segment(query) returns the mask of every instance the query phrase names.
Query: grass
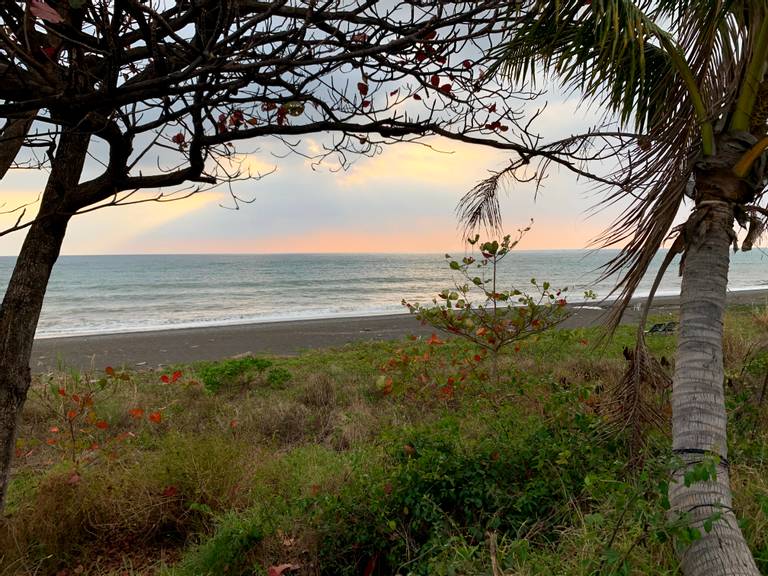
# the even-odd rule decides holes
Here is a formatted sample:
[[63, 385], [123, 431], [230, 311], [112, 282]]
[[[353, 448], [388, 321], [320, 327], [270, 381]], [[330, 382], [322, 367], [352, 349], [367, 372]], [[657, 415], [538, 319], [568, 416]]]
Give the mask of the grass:
[[[155, 574], [162, 576], [267, 574], [268, 567], [291, 563], [293, 574], [531, 575], [536, 574], [679, 574], [664, 507], [665, 481], [671, 460], [665, 431], [650, 432], [648, 447], [628, 466], [627, 439], [607, 434], [599, 403], [624, 369], [623, 347], [633, 343], [633, 329], [621, 328], [612, 342], [595, 349], [596, 330], [563, 330], [545, 333], [502, 358], [500, 384], [485, 377], [487, 367], [466, 344], [453, 340], [440, 344], [417, 340], [355, 345], [332, 351], [314, 351], [292, 358], [243, 358], [179, 367], [165, 373], [117, 371], [94, 374], [61, 371], [37, 376], [23, 415], [6, 515], [0, 528], [0, 574], [114, 575]], [[740, 308], [729, 313], [725, 343], [732, 472], [738, 514], [763, 572], [768, 568], [768, 414], [759, 400], [768, 364], [762, 313]], [[673, 359], [674, 336], [648, 337], [653, 354]]]

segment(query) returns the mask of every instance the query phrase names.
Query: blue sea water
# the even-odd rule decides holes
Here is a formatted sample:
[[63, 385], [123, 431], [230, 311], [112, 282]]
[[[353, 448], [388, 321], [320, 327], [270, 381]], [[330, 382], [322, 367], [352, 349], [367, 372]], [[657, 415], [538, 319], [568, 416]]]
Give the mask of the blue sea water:
[[[178, 255], [62, 256], [54, 268], [38, 328], [37, 337], [136, 331], [182, 327], [394, 313], [402, 312], [401, 299], [428, 303], [437, 291], [451, 286], [454, 278], [443, 255], [379, 254], [293, 254], [289, 255]], [[615, 279], [598, 281], [600, 266], [616, 253], [608, 250], [594, 251], [563, 250], [559, 251], [514, 251], [501, 266], [502, 285], [525, 288], [532, 277], [550, 282], [555, 287], [569, 287], [570, 299], [578, 298], [586, 289], [592, 289], [601, 297], [609, 296]], [[729, 283], [730, 290], [768, 288], [768, 254], [761, 250], [733, 255]], [[677, 294], [680, 288], [675, 265], [666, 273], [659, 294]], [[0, 288], [5, 289], [15, 261], [14, 257], [0, 257]], [[663, 256], [659, 255], [638, 294], [646, 294]]]

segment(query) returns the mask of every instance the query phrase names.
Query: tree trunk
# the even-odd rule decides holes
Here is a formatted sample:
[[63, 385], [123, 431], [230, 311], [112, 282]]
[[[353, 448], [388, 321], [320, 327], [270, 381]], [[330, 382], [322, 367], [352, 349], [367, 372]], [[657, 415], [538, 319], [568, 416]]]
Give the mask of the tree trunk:
[[34, 337], [50, 274], [59, 254], [71, 213], [67, 200], [68, 195], [78, 184], [90, 140], [88, 135], [71, 131], [62, 134], [51, 166], [51, 170], [36, 221], [30, 227], [18, 257], [0, 309], [0, 511], [4, 503], [15, 449], [16, 429], [31, 380], [29, 364]]
[[[680, 327], [672, 399], [673, 421], [673, 450], [682, 463], [674, 474], [670, 489], [671, 512], [676, 516], [685, 514], [687, 525], [698, 530], [702, 536], [681, 552], [682, 569], [685, 576], [760, 576], [731, 507], [732, 499], [728, 474], [726, 416], [723, 381], [724, 377], [722, 351], [723, 326], [730, 247], [732, 243], [733, 209], [727, 202], [709, 200], [699, 203], [686, 235], [687, 244], [682, 281]], [[684, 484], [685, 473], [712, 456], [719, 457], [716, 477], [706, 481], [694, 481], [688, 488]], [[721, 514], [720, 518], [708, 525], [715, 514]]]

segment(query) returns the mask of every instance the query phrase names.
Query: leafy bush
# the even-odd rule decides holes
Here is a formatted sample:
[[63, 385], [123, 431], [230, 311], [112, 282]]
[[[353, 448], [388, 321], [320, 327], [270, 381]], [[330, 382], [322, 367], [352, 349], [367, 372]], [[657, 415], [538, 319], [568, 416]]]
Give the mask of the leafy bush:
[[261, 373], [272, 366], [272, 362], [268, 360], [254, 357], [244, 357], [225, 360], [219, 362], [203, 363], [197, 366], [197, 372], [206, 388], [209, 392], [216, 392], [225, 386], [231, 386], [240, 382], [246, 377], [254, 375], [256, 373]]
[[275, 367], [268, 371], [266, 380], [270, 388], [277, 389], [282, 389], [291, 380], [292, 376], [290, 372], [284, 368], [280, 367]]
[[[429, 560], [449, 539], [458, 538], [470, 543], [483, 543], [487, 532], [515, 533], [537, 524], [541, 537], [554, 538], [553, 528], [567, 511], [569, 501], [581, 494], [588, 471], [607, 470], [614, 465], [604, 450], [596, 449], [596, 418], [583, 415], [577, 418], [565, 413], [560, 421], [535, 424], [528, 432], [512, 438], [503, 433], [493, 434], [469, 444], [460, 432], [460, 421], [449, 417], [435, 424], [415, 429], [390, 441], [391, 472], [383, 477], [375, 475], [363, 479], [362, 484], [350, 486], [336, 497], [326, 499], [318, 524], [321, 532], [320, 564], [324, 574], [357, 574], [375, 564], [381, 574], [398, 573], [409, 558], [418, 559], [408, 563], [409, 574], [433, 574]], [[515, 428], [521, 423], [507, 421], [498, 426]]]

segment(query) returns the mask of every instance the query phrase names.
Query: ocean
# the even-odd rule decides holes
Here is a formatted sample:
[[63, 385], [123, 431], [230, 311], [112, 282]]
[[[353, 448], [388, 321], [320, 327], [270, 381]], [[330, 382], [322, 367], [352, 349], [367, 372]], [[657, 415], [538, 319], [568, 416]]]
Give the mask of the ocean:
[[[146, 255], [62, 256], [54, 268], [37, 332], [38, 337], [110, 333], [213, 325], [383, 314], [404, 312], [401, 299], [427, 304], [438, 291], [452, 286], [455, 278], [441, 254], [294, 254], [286, 255]], [[610, 295], [614, 279], [599, 281], [600, 268], [616, 251], [554, 251], [513, 251], [503, 262], [500, 270], [501, 286], [527, 289], [531, 278], [552, 283], [553, 287], [568, 287], [569, 301], [578, 300], [586, 289], [594, 290], [600, 299]], [[730, 290], [768, 288], [768, 253], [758, 249], [733, 255], [729, 283]], [[680, 285], [675, 264], [666, 273], [658, 294], [678, 294]], [[16, 258], [0, 256], [0, 285], [4, 291]], [[659, 255], [637, 295], [647, 294], [663, 255]]]

